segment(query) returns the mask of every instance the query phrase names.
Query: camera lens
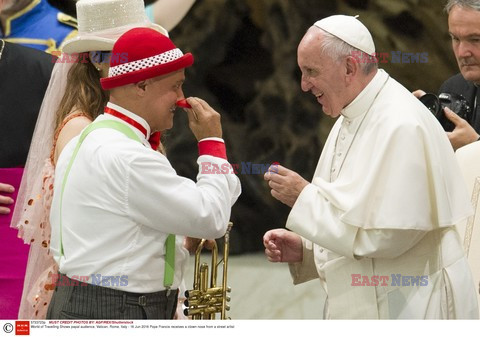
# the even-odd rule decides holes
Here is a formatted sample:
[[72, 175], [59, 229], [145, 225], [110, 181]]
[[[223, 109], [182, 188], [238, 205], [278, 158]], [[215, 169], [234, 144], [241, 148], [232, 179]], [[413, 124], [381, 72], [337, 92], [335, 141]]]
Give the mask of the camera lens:
[[434, 94], [428, 93], [419, 98], [419, 100], [435, 115], [436, 115], [440, 112], [441, 108], [441, 106], [438, 97]]

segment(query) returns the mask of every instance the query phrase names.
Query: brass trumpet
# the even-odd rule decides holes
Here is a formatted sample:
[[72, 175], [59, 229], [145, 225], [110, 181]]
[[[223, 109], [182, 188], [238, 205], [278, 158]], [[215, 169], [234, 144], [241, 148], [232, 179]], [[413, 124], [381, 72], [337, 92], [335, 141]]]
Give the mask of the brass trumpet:
[[204, 263], [200, 264], [200, 256], [206, 240], [203, 238], [197, 247], [195, 255], [194, 280], [193, 289], [185, 291], [185, 296], [187, 299], [184, 303], [187, 308], [184, 310], [184, 314], [194, 319], [215, 319], [217, 313], [220, 313], [220, 319], [230, 319], [226, 316], [226, 312], [231, 308], [226, 303], [230, 301], [230, 297], [226, 294], [232, 291], [227, 285], [227, 273], [229, 249], [229, 236], [232, 225], [231, 221], [228, 225], [224, 240], [223, 265], [223, 277], [221, 286], [217, 286], [217, 276], [218, 262], [217, 264], [218, 249], [216, 241], [212, 249], [210, 285], [208, 289], [208, 264]]

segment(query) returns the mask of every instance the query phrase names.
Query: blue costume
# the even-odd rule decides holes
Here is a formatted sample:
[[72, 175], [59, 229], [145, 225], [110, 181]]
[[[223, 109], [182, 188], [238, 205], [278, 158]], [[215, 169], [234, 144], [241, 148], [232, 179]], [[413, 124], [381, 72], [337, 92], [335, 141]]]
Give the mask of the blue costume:
[[76, 20], [72, 17], [60, 12], [58, 9], [49, 4], [47, 0], [33, 0], [30, 4], [23, 9], [9, 17], [6, 21], [4, 31], [0, 31], [0, 38], [4, 39], [9, 42], [17, 43], [22, 45], [51, 53], [53, 51], [58, 51], [65, 40], [76, 35]]

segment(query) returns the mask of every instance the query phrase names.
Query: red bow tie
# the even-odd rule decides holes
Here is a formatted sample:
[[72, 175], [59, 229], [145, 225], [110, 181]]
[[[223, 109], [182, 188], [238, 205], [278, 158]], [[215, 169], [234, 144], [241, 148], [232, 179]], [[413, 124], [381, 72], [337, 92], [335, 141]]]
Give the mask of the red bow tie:
[[160, 144], [161, 132], [157, 131], [151, 134], [148, 140], [152, 148], [152, 149], [157, 150]]
[[148, 140], [153, 150], [157, 150], [160, 144], [161, 132], [157, 131], [150, 134], [150, 137], [147, 137], [147, 131], [142, 125], [131, 118], [118, 111], [113, 109], [109, 107], [105, 107], [104, 112], [112, 115], [123, 120], [124, 121], [133, 126], [142, 132]]

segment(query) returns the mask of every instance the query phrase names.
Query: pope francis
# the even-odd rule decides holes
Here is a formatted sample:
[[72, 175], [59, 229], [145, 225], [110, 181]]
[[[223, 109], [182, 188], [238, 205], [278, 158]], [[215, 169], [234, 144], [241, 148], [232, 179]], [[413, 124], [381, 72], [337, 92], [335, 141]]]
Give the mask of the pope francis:
[[316, 278], [327, 293], [325, 317], [335, 319], [471, 319], [478, 318], [477, 300], [472, 277], [455, 224], [472, 213], [467, 191], [451, 146], [443, 130], [432, 114], [409, 91], [378, 67], [373, 40], [367, 28], [355, 17], [335, 15], [316, 22], [306, 33], [298, 47], [298, 64], [302, 73], [301, 86], [303, 91], [312, 93], [325, 114], [338, 119], [330, 133], [311, 183], [281, 165], [265, 175], [273, 197], [292, 207], [286, 226], [289, 230], [277, 229], [268, 232], [263, 236], [267, 258], [273, 262], [288, 262], [295, 285]]

